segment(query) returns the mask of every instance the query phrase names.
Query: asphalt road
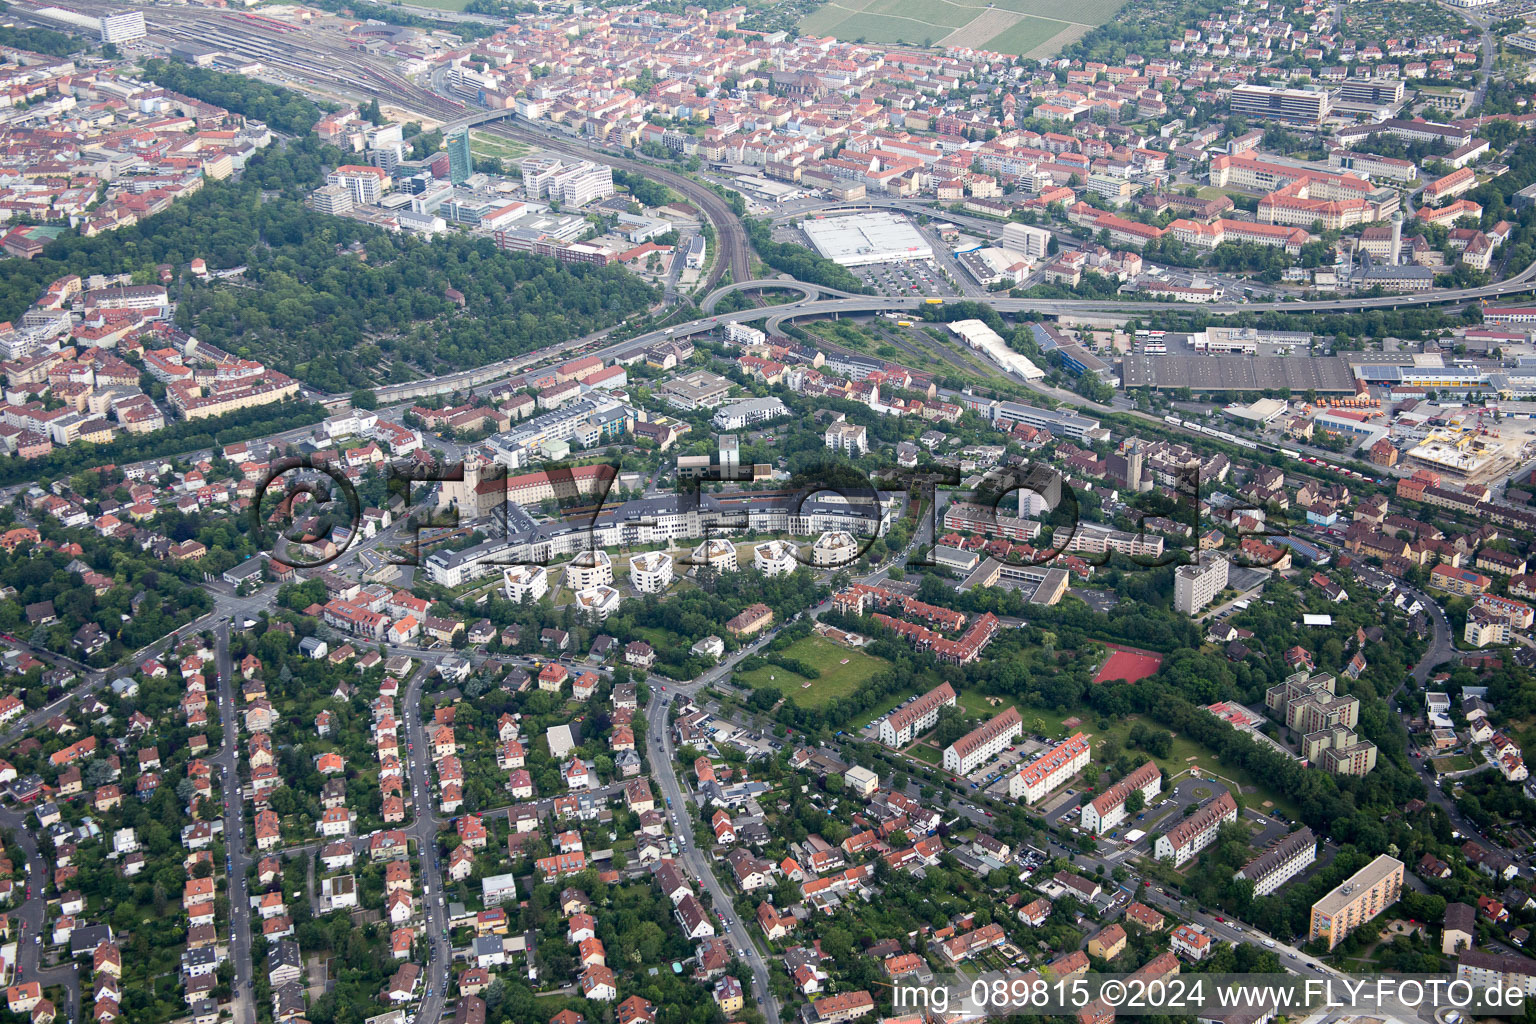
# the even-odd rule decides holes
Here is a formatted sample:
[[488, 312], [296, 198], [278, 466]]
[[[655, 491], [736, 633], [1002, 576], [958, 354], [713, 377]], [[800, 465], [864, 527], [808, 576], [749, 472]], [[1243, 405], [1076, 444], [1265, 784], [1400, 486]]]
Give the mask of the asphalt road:
[[422, 900], [429, 951], [423, 999], [417, 1012], [417, 1019], [426, 1022], [438, 1021], [445, 1005], [452, 945], [447, 937], [448, 923], [442, 875], [438, 856], [437, 833], [441, 823], [434, 813], [433, 793], [428, 775], [430, 751], [420, 707], [423, 686], [433, 667], [423, 662], [410, 678], [402, 703], [408, 747], [405, 756], [415, 816], [405, 831], [416, 842], [423, 880]]
[[0, 828], [12, 831], [25, 859], [25, 899], [9, 915], [18, 927], [18, 943], [16, 980], [20, 982], [38, 981], [46, 991], [49, 987], [62, 986], [67, 990], [65, 1016], [70, 1021], [80, 1021], [81, 996], [79, 972], [73, 962], [68, 960], [47, 969], [40, 968], [43, 944], [37, 940], [43, 933], [47, 907], [47, 893], [51, 872], [41, 854], [36, 838], [28, 827], [26, 813], [13, 809], [0, 810]]
[[244, 800], [239, 780], [239, 719], [234, 696], [232, 661], [229, 650], [229, 620], [225, 618], [219, 622], [215, 632], [219, 711], [225, 732], [219, 751], [209, 760], [219, 769], [221, 789], [225, 800], [224, 843], [226, 854], [227, 890], [231, 916], [229, 927], [229, 955], [234, 967], [233, 1017], [235, 1024], [255, 1024], [256, 1010], [254, 996], [252, 919], [248, 885], [248, 870], [252, 860], [247, 834]]
[[694, 842], [689, 810], [677, 772], [677, 763], [667, 722], [667, 710], [671, 701], [671, 693], [653, 686], [647, 708], [647, 752], [652, 772], [658, 780], [664, 796], [670, 802], [669, 815], [673, 817], [680, 859], [711, 895], [713, 903], [727, 929], [726, 936], [734, 947], [743, 951], [745, 960], [753, 976], [751, 999], [761, 1007], [768, 1024], [780, 1024], [778, 1003], [770, 987], [768, 966], [736, 911], [733, 903], [716, 876], [710, 859]]

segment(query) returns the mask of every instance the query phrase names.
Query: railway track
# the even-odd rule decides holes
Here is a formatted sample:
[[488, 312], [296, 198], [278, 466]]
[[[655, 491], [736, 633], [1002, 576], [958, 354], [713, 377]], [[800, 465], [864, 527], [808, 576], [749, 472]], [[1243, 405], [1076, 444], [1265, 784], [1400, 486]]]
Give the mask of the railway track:
[[[296, 32], [285, 32], [243, 18], [238, 14], [178, 8], [151, 7], [145, 11], [152, 37], [159, 41], [215, 46], [319, 86], [349, 90], [398, 105], [441, 121], [454, 121], [473, 110], [465, 104], [427, 89], [399, 75], [385, 60], [346, 46], [328, 44]], [[750, 246], [745, 230], [729, 204], [710, 188], [677, 172], [584, 146], [579, 141], [547, 136], [533, 129], [501, 122], [483, 124], [482, 131], [581, 159], [595, 159], [627, 172], [638, 174], [673, 189], [700, 210], [714, 232], [715, 259], [703, 285], [706, 291], [715, 290], [729, 273], [733, 281], [750, 280]], [[81, 6], [106, 10], [106, 5], [87, 0]]]

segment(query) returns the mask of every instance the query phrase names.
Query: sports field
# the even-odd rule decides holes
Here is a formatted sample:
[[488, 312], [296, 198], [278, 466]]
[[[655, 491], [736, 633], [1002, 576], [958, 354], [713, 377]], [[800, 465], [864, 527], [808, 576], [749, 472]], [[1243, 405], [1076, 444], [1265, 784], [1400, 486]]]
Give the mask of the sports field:
[[1133, 683], [1154, 674], [1160, 666], [1162, 659], [1160, 654], [1137, 649], [1107, 644], [1112, 652], [1093, 680], [1096, 683], [1111, 681], [1124, 681]]
[[1114, 16], [1125, 0], [1086, 0], [1070, 5], [1050, 0], [838, 0], [831, 0], [801, 21], [801, 32], [810, 35], [832, 35], [842, 40], [952, 47], [959, 46], [1037, 57], [1048, 56]]

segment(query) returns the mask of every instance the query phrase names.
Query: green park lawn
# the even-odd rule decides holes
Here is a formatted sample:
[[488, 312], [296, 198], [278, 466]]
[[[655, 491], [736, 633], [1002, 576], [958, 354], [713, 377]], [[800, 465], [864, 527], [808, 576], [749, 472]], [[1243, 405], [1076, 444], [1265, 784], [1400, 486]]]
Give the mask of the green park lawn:
[[820, 707], [835, 698], [849, 695], [862, 683], [888, 664], [883, 659], [841, 646], [819, 636], [813, 635], [800, 640], [782, 652], [785, 656], [815, 666], [822, 675], [813, 681], [775, 665], [768, 665], [737, 676], [738, 680], [754, 688], [772, 688], [791, 698], [800, 706], [809, 708]]

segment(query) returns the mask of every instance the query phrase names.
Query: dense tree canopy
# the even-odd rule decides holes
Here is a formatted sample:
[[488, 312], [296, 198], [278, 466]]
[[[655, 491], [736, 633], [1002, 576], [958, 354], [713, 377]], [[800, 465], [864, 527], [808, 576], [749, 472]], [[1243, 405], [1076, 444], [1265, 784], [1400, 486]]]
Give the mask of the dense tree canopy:
[[308, 133], [323, 112], [318, 105], [294, 91], [272, 86], [253, 78], [230, 74], [169, 60], [152, 59], [143, 63], [146, 76], [161, 86], [263, 122], [276, 131], [296, 136]]

